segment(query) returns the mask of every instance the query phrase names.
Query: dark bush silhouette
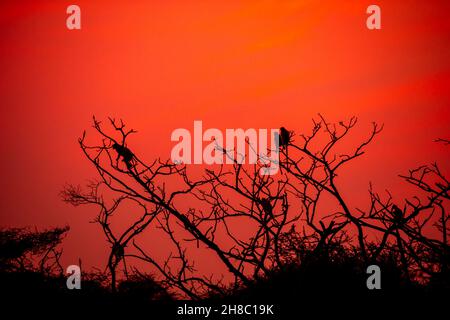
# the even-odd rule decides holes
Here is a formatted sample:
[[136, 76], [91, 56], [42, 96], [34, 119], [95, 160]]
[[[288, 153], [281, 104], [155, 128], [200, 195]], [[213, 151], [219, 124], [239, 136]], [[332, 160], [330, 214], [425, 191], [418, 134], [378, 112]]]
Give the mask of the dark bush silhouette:
[[62, 253], [56, 249], [61, 242], [64, 236], [69, 229], [67, 226], [63, 228], [55, 228], [39, 232], [30, 230], [25, 228], [18, 228], [4, 229], [0, 230], [0, 269], [2, 272], [9, 271], [36, 271], [38, 270], [42, 272], [53, 273], [56, 268], [59, 273], [62, 273], [62, 268], [59, 262], [59, 258]]
[[82, 290], [68, 290], [66, 284], [66, 276], [59, 260], [62, 253], [58, 248], [69, 227], [48, 229], [44, 231], [33, 231], [27, 228], [21, 228], [1, 229], [0, 234], [0, 251], [1, 255], [0, 274], [0, 294], [2, 298], [2, 303], [9, 307], [16, 307], [22, 303], [28, 306], [32, 303], [40, 308], [66, 307], [72, 305], [113, 306], [119, 298], [122, 305], [133, 305], [154, 300], [170, 301], [174, 298], [157, 282], [151, 276], [135, 273], [131, 273], [129, 278], [119, 282], [119, 290], [114, 296], [109, 289], [106, 277], [100, 273], [83, 273], [82, 280]]

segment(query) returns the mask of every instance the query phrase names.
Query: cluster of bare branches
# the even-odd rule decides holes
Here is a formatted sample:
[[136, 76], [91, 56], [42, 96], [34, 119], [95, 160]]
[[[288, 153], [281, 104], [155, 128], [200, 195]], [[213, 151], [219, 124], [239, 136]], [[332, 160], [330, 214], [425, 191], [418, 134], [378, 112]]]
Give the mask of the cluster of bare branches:
[[[318, 255], [327, 255], [332, 245], [347, 246], [356, 252], [368, 263], [387, 253], [395, 256], [407, 277], [429, 277], [448, 268], [449, 259], [448, 228], [448, 205], [450, 184], [436, 164], [418, 168], [401, 177], [408, 183], [417, 187], [420, 194], [395, 205], [390, 193], [383, 197], [369, 187], [370, 204], [367, 209], [358, 208], [344, 197], [337, 181], [349, 163], [362, 156], [382, 127], [374, 123], [368, 137], [352, 147], [347, 147], [346, 138], [357, 124], [356, 118], [332, 125], [320, 115], [309, 134], [291, 135], [287, 144], [280, 151], [281, 174], [275, 175], [260, 175], [260, 170], [268, 161], [253, 165], [235, 163], [206, 169], [200, 177], [191, 174], [186, 166], [158, 159], [148, 164], [130, 150], [130, 136], [136, 130], [128, 130], [123, 122], [112, 119], [105, 125], [94, 118], [93, 127], [97, 135], [96, 143], [89, 143], [85, 132], [78, 142], [85, 156], [96, 168], [100, 178], [84, 188], [69, 185], [62, 192], [63, 200], [75, 205], [90, 204], [98, 206], [99, 212], [95, 220], [100, 226], [111, 247], [107, 265], [111, 278], [111, 289], [115, 291], [119, 265], [123, 265], [124, 277], [132, 267], [135, 274], [139, 271], [134, 266], [127, 267], [127, 261], [138, 260], [149, 264], [165, 287], [175, 289], [191, 299], [198, 299], [208, 293], [224, 293], [230, 285], [220, 277], [198, 275], [192, 256], [197, 248], [209, 250], [233, 277], [232, 287], [250, 284], [255, 277], [263, 276], [287, 264], [300, 263], [304, 252], [311, 251]], [[157, 230], [166, 236], [165, 243], [171, 243], [166, 260], [160, 261], [153, 256], [151, 246], [144, 246], [139, 239], [146, 230]], [[113, 231], [111, 218], [123, 208], [125, 212], [137, 214], [138, 218], [121, 232]], [[112, 194], [112, 199], [105, 199], [105, 194]]]

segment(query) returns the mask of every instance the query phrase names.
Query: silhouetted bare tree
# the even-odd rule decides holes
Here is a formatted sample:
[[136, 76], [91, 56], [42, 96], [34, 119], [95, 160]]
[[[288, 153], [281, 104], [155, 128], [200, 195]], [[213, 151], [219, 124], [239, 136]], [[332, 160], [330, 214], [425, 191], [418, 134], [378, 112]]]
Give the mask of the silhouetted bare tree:
[[[344, 197], [338, 182], [347, 165], [364, 154], [367, 147], [383, 128], [374, 123], [368, 137], [351, 147], [345, 140], [352, 132], [357, 123], [356, 117], [333, 125], [319, 115], [310, 134], [291, 134], [288, 143], [281, 148], [281, 175], [260, 175], [260, 169], [268, 164], [265, 160], [255, 165], [240, 164], [222, 165], [206, 169], [200, 178], [188, 172], [187, 166], [157, 159], [150, 163], [145, 163], [131, 147], [130, 136], [136, 130], [127, 130], [123, 122], [111, 118], [106, 126], [94, 118], [93, 125], [97, 142], [88, 143], [86, 131], [79, 141], [83, 153], [97, 170], [100, 179], [88, 185], [87, 190], [68, 185], [63, 192], [64, 200], [75, 205], [94, 204], [99, 207], [99, 213], [95, 221], [100, 225], [111, 247], [108, 263], [113, 290], [115, 290], [117, 267], [122, 260], [126, 276], [126, 258], [148, 262], [159, 275], [164, 286], [178, 290], [193, 299], [199, 299], [207, 294], [225, 294], [231, 287], [220, 279], [198, 275], [192, 258], [193, 242], [209, 249], [234, 277], [233, 288], [250, 286], [255, 279], [268, 276], [292, 264], [300, 264], [310, 256], [326, 260], [345, 249], [367, 265], [389, 256], [401, 267], [403, 278], [426, 281], [438, 274], [448, 274], [449, 253], [448, 234], [448, 204], [450, 184], [436, 164], [421, 167], [401, 176], [406, 182], [417, 187], [420, 193], [411, 199], [394, 202], [390, 193], [382, 197], [369, 185], [369, 207], [363, 210]], [[138, 235], [149, 229], [161, 229], [173, 245], [165, 261], [157, 261], [146, 247], [139, 243]], [[110, 226], [112, 217], [125, 202], [133, 202], [141, 213], [139, 218], [120, 234], [115, 234]], [[132, 156], [126, 163], [120, 160], [117, 146], [126, 146]], [[103, 193], [112, 193], [116, 195], [109, 205], [103, 198]], [[429, 230], [433, 227], [442, 235], [436, 239], [436, 231]]]

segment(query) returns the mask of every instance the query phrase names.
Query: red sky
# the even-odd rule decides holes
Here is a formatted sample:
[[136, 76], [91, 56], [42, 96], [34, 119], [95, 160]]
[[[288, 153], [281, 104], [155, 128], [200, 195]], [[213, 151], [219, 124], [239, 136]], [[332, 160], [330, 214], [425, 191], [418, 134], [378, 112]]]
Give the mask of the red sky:
[[[77, 137], [90, 126], [91, 115], [120, 117], [139, 132], [134, 141], [136, 150], [147, 158], [170, 156], [170, 132], [181, 127], [191, 129], [194, 120], [203, 120], [205, 128], [277, 128], [282, 125], [298, 132], [310, 131], [312, 118], [320, 112], [330, 120], [337, 121], [356, 115], [360, 120], [360, 133], [368, 132], [371, 121], [384, 123], [385, 129], [361, 160], [357, 161], [341, 182], [348, 195], [360, 202], [365, 200], [368, 182], [372, 181], [378, 190], [390, 189], [398, 199], [409, 194], [397, 175], [416, 165], [437, 160], [448, 173], [448, 149], [431, 141], [437, 137], [449, 137], [450, 103], [450, 1], [293, 1], [73, 1], [4, 1], [0, 1], [0, 28], [1, 174], [0, 226], [44, 226], [70, 225], [72, 229], [65, 242], [64, 263], [75, 263], [80, 256], [88, 266], [102, 264], [106, 245], [96, 226], [88, 223], [96, 211], [89, 208], [73, 208], [61, 202], [58, 194], [65, 182], [82, 183], [96, 175], [77, 147]], [[82, 8], [82, 31], [68, 31], [65, 25], [66, 7], [74, 2]], [[367, 5], [377, 3], [382, 8], [382, 30], [370, 31], [365, 26]]]

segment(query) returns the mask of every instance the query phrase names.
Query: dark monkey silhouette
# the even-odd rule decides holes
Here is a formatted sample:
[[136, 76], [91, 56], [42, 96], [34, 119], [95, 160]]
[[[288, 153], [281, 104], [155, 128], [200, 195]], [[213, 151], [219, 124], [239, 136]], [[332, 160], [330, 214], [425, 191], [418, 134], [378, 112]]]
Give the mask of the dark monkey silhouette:
[[397, 205], [393, 204], [391, 210], [392, 208], [391, 213], [393, 218], [395, 222], [399, 223], [402, 222], [404, 216], [403, 212]]
[[115, 243], [112, 249], [115, 260], [115, 262], [114, 262], [116, 265], [123, 259], [124, 255], [124, 245], [123, 245], [119, 243]]
[[[286, 160], [285, 158], [286, 164], [287, 166], [288, 162], [288, 146], [291, 141], [291, 139], [292, 133], [285, 128], [286, 127], [281, 127], [279, 131], [278, 137], [278, 141], [277, 141], [279, 149], [281, 150], [285, 150], [286, 154]], [[281, 165], [281, 161], [280, 159], [280, 163]], [[280, 170], [281, 172], [281, 168], [280, 166]]]
[[279, 139], [278, 143], [279, 147], [283, 149], [287, 149], [287, 147], [290, 142], [291, 137], [291, 133], [284, 127], [281, 127], [279, 131]]
[[124, 146], [117, 143], [114, 143], [112, 147], [117, 153], [118, 154], [116, 160], [120, 160], [118, 159], [122, 158], [122, 160], [126, 165], [129, 170], [132, 166], [132, 164], [131, 163], [134, 157], [134, 155], [131, 150]]
[[391, 208], [391, 212], [390, 212], [393, 225], [397, 230], [402, 227], [402, 226], [404, 223], [404, 214], [403, 212], [397, 205], [393, 204]]
[[261, 200], [260, 198], [260, 203], [264, 211], [269, 218], [273, 218], [273, 208], [270, 200], [266, 198], [262, 198]]

